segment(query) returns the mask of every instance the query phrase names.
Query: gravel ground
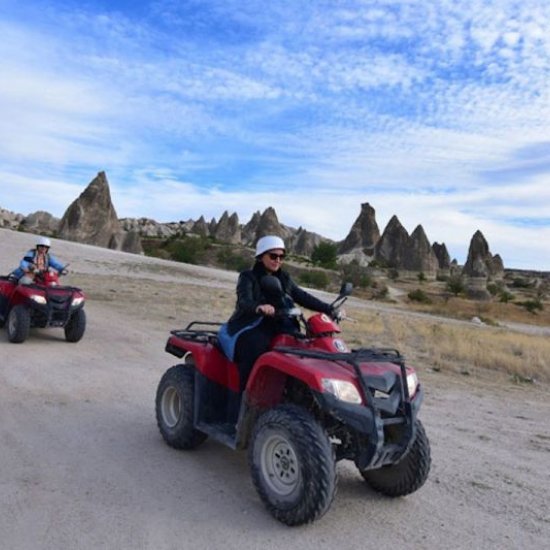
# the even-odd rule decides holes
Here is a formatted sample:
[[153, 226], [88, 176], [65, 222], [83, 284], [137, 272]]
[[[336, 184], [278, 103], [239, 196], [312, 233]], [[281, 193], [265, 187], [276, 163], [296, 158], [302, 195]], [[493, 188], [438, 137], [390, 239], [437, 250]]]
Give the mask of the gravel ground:
[[[339, 491], [329, 512], [309, 527], [288, 528], [271, 519], [252, 486], [245, 455], [209, 441], [193, 452], [174, 451], [163, 442], [154, 419], [154, 396], [161, 374], [177, 361], [163, 350], [170, 329], [179, 328], [193, 319], [224, 320], [233, 307], [236, 274], [164, 261], [55, 240], [53, 250], [61, 260], [71, 262], [67, 283], [81, 285], [88, 295], [88, 329], [82, 341], [76, 344], [65, 343], [61, 329], [33, 330], [24, 345], [9, 344], [5, 330], [0, 331], [0, 547], [11, 550], [62, 549], [275, 549], [294, 546], [305, 550], [375, 548], [526, 549], [545, 548], [550, 540], [550, 516], [548, 495], [550, 488], [550, 441], [548, 388], [544, 386], [514, 386], [497, 376], [465, 378], [427, 372], [422, 376], [427, 398], [420, 415], [431, 441], [433, 466], [427, 483], [416, 493], [400, 500], [383, 497], [369, 489], [350, 462], [338, 463]], [[7, 274], [33, 242], [32, 235], [0, 230], [0, 273]], [[351, 310], [360, 306], [357, 300], [349, 302]]]

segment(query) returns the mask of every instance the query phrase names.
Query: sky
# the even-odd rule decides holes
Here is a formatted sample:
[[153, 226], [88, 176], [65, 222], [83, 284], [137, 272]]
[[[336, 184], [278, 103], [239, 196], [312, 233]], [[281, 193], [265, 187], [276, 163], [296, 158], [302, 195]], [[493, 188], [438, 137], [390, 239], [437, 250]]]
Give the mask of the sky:
[[60, 217], [100, 170], [106, 172], [118, 217], [146, 217], [161, 222], [220, 217], [226, 210], [247, 224], [253, 214], [273, 206], [281, 223], [310, 230], [336, 241], [344, 240], [365, 202], [373, 206], [381, 232], [394, 214], [410, 234], [421, 223], [430, 241], [445, 243], [451, 257], [464, 264], [472, 234], [481, 229], [493, 254], [500, 254], [507, 268], [550, 270], [550, 11], [546, 0], [145, 0], [0, 0], [0, 207], [26, 215], [42, 209]]

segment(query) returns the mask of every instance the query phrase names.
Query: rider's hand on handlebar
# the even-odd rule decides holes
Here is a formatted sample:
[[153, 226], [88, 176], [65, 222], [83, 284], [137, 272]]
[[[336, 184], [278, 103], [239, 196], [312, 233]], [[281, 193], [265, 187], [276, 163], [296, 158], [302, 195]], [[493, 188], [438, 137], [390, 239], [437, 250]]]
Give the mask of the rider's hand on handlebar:
[[275, 309], [272, 305], [268, 304], [260, 304], [256, 309], [256, 313], [267, 316], [273, 316], [275, 313]]
[[344, 309], [334, 308], [333, 309], [331, 313], [331, 317], [337, 322], [339, 322], [346, 318], [346, 313]]

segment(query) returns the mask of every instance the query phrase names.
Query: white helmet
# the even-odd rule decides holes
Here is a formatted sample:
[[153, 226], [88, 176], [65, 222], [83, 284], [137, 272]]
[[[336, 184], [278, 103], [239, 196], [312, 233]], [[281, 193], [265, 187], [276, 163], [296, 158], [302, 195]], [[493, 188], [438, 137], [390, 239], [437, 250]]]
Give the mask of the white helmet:
[[255, 257], [257, 258], [267, 251], [275, 249], [280, 249], [285, 250], [285, 245], [283, 239], [277, 236], [273, 235], [269, 235], [260, 238], [257, 242], [256, 246], [256, 250]]
[[36, 246], [45, 246], [49, 248], [51, 247], [51, 242], [49, 238], [40, 236], [42, 237], [39, 237], [36, 243]]

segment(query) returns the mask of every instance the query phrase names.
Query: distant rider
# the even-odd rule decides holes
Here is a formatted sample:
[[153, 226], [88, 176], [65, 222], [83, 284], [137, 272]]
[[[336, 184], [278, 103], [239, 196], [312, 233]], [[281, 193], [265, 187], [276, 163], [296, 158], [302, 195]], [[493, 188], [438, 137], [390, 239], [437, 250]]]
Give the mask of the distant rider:
[[36, 248], [28, 251], [24, 256], [20, 263], [19, 267], [12, 272], [11, 276], [18, 280], [19, 284], [32, 284], [37, 273], [47, 271], [50, 267], [61, 273], [66, 273], [63, 266], [49, 251], [51, 247], [51, 242], [49, 238], [45, 237], [39, 237], [36, 243]]

